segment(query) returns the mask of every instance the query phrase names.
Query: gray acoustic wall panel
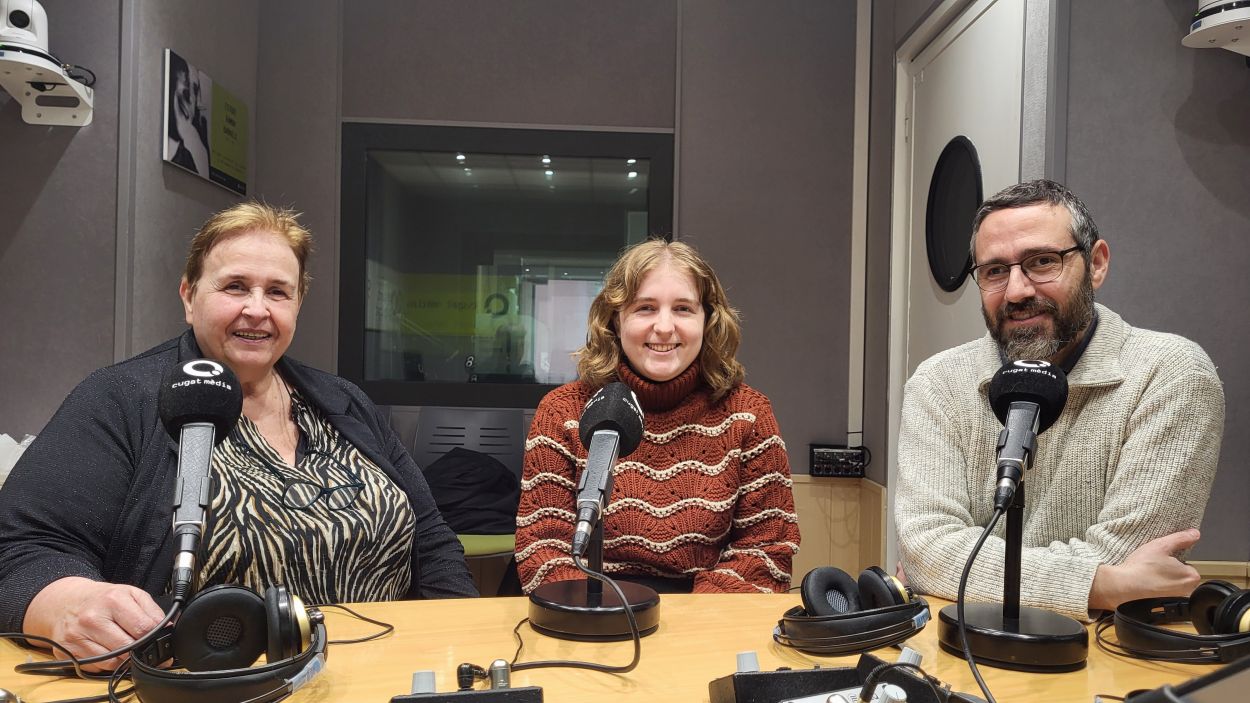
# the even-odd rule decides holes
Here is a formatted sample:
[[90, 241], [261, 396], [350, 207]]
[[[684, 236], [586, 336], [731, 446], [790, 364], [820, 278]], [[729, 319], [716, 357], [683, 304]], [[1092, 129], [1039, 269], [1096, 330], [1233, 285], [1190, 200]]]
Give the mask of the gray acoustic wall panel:
[[748, 370], [747, 382], [769, 396], [778, 417], [794, 471], [808, 472], [808, 443], [845, 441], [847, 391], [855, 18], [855, 3], [763, 2], [725, 3], [693, 1], [682, 3], [680, 120], [678, 124], [679, 237], [696, 244], [712, 263], [743, 319], [744, 335], [739, 357]]
[[576, 0], [500, 4], [492, 0], [422, 0], [402, 3], [394, 0], [352, 0], [343, 10], [343, 115], [347, 118], [548, 125], [618, 126], [672, 128], [676, 4], [670, 0], [611, 0], [588, 3]]
[[[896, 44], [901, 44], [921, 24], [931, 11], [941, 4], [943, 0], [895, 0], [886, 3], [874, 2], [874, 6], [888, 6], [884, 8], [874, 7], [875, 12], [883, 9], [892, 15], [893, 36]], [[1009, 0], [1014, 2], [1024, 0]]]
[[[183, 331], [186, 327], [177, 291], [190, 238], [209, 215], [239, 201], [238, 195], [161, 160], [164, 49], [170, 48], [250, 106], [253, 125], [256, 119], [256, 88], [258, 0], [224, 0], [208, 3], [191, 0], [138, 0], [135, 45], [136, 73], [136, 109], [132, 147], [134, 162], [132, 230], [119, 233], [119, 241], [130, 249], [132, 270], [129, 282], [129, 338], [123, 354], [135, 354]], [[249, 147], [249, 180], [255, 180], [255, 130]]]
[[89, 372], [112, 361], [114, 281], [114, 242], [116, 199], [118, 104], [117, 100], [120, 6], [118, 1], [84, 3], [61, 0], [41, 0], [49, 18], [50, 51], [60, 59], [90, 68], [97, 76], [92, 124], [82, 128], [29, 125], [21, 119], [21, 104], [0, 90], [0, 147], [5, 173], [0, 191], [0, 431], [21, 438], [23, 433], [38, 433], [72, 387]]
[[1250, 471], [1244, 459], [1250, 448], [1250, 368], [1244, 363], [1250, 343], [1250, 275], [1250, 120], [1250, 73], [1243, 57], [1224, 50], [1195, 50], [1180, 46], [1194, 3], [1141, 3], [1128, 0], [1071, 3], [1067, 184], [1086, 201], [1111, 248], [1110, 276], [1098, 296], [1136, 326], [1178, 333], [1201, 344], [1217, 365], [1225, 388], [1227, 413], [1220, 468], [1195, 558], [1245, 561], [1250, 557], [1250, 532], [1246, 528], [1246, 507], [1250, 502]]
[[303, 362], [333, 372], [337, 339], [338, 261], [338, 167], [340, 47], [339, 26], [340, 0], [267, 0], [260, 4], [260, 31], [255, 128], [257, 164], [256, 194], [270, 203], [290, 207], [303, 213], [301, 221], [314, 235], [315, 251], [307, 265], [314, 281], [302, 306], [296, 336], [289, 353]]

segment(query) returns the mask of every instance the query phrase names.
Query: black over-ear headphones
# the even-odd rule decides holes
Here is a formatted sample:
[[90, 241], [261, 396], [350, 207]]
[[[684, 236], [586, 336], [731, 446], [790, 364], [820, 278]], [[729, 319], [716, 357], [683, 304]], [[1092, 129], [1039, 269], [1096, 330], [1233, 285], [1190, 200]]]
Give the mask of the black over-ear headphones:
[[[221, 584], [204, 590], [191, 599], [172, 629], [133, 654], [131, 675], [136, 693], [143, 703], [217, 703], [221, 701], [243, 701], [264, 703], [285, 697], [319, 673], [325, 661], [327, 641], [322, 614], [316, 609], [306, 609], [301, 600], [281, 586], [269, 586], [263, 598], [247, 588]], [[174, 666], [187, 671], [175, 671], [158, 667], [172, 658]], [[265, 651], [266, 665], [248, 668]]]
[[834, 656], [858, 653], [899, 643], [920, 631], [931, 617], [925, 599], [914, 596], [901, 582], [878, 567], [872, 566], [864, 570], [856, 582], [845, 571], [832, 567], [820, 567], [809, 572], [802, 580], [801, 591], [803, 606], [790, 609], [783, 616], [773, 634], [773, 639], [780, 644], [793, 647], [809, 653]]
[[[1106, 642], [1100, 637], [1105, 625], [1099, 627], [1097, 641], [1104, 647], [1131, 657], [1204, 663], [1227, 663], [1250, 654], [1250, 591], [1241, 589], [1225, 581], [1213, 580], [1200, 584], [1188, 598], [1157, 598], [1133, 600], [1122, 604], [1115, 610], [1114, 623], [1118, 643]], [[1191, 621], [1198, 635], [1166, 628], [1162, 624]]]

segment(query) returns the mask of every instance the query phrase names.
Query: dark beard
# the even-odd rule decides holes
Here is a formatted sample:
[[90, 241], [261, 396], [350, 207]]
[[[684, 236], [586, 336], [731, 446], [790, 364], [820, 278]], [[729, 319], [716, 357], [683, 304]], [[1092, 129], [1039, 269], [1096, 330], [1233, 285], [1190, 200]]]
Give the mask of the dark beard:
[[[983, 305], [982, 311], [986, 324], [1004, 356], [1009, 360], [1051, 360], [1078, 340], [1080, 335], [1088, 326], [1093, 318], [1094, 291], [1088, 266], [1082, 281], [1066, 309], [1062, 309], [1052, 300], [1035, 297], [1015, 303], [1006, 303], [999, 309], [998, 324], [994, 326]], [[1053, 321], [1054, 333], [1049, 332], [1045, 325], [1017, 327], [1006, 333], [1004, 323], [1012, 314], [1020, 312], [1036, 313], [1049, 313]]]

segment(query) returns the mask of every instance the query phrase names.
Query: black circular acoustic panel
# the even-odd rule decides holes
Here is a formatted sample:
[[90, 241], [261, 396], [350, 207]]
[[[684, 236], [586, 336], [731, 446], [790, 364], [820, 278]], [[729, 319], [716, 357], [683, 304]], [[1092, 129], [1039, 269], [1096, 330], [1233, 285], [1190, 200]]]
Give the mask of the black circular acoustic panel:
[[983, 198], [981, 170], [976, 148], [970, 140], [961, 135], [954, 138], [946, 145], [938, 159], [931, 179], [926, 209], [926, 246], [930, 270], [939, 287], [946, 292], [953, 292], [959, 289], [972, 263], [969, 248], [973, 218]]

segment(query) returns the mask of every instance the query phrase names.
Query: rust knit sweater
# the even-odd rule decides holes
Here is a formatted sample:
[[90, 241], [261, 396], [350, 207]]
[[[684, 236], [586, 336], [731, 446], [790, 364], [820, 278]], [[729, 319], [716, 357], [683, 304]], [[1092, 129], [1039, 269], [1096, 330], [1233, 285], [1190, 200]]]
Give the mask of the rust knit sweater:
[[[637, 449], [614, 468], [615, 485], [604, 518], [604, 568], [611, 576], [694, 577], [694, 592], [783, 592], [790, 586], [792, 557], [798, 550], [799, 534], [786, 451], [766, 396], [741, 383], [714, 404], [695, 364], [670, 382], [654, 383], [639, 377], [623, 364], [617, 376], [636, 392], [645, 414], [645, 436]], [[518, 574], [526, 593], [545, 582], [583, 578], [569, 557], [577, 482], [588, 454], [578, 438], [578, 418], [594, 390], [580, 381], [556, 388], [540, 402], [527, 440], [516, 536]]]

